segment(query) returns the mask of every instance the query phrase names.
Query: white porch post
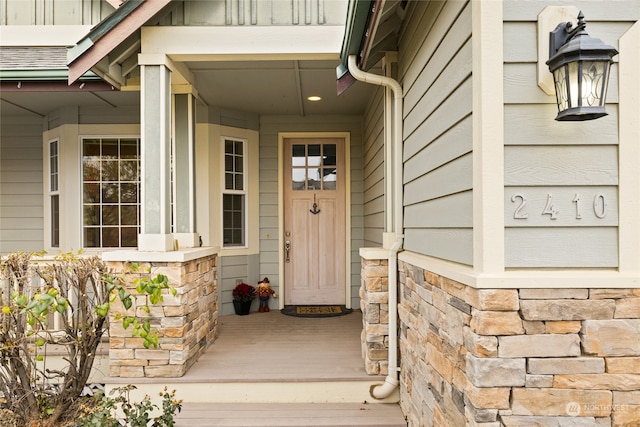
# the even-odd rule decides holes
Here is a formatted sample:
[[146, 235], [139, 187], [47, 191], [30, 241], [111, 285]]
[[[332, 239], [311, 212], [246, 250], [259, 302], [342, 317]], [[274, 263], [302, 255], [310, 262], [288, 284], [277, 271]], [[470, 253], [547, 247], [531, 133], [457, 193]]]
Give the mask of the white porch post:
[[167, 65], [165, 55], [159, 55], [155, 63], [141, 62], [141, 233], [138, 238], [138, 251], [158, 251], [165, 252], [174, 250], [173, 238], [171, 231], [171, 131], [171, 72]]
[[187, 85], [189, 93], [174, 94], [174, 138], [174, 152], [174, 239], [178, 241], [179, 247], [199, 247], [199, 236], [196, 231], [195, 216], [195, 98], [191, 90], [191, 86]]

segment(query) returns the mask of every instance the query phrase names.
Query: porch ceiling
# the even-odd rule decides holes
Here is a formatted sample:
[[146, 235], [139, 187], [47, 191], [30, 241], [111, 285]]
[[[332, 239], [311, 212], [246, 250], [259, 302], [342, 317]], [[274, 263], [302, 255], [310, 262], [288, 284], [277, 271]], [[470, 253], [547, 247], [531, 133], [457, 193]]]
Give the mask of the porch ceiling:
[[[365, 84], [357, 85], [338, 97], [336, 90], [335, 68], [340, 60], [334, 61], [318, 61], [300, 60], [245, 62], [204, 62], [186, 63], [194, 76], [201, 100], [207, 104], [243, 111], [248, 111], [260, 114], [293, 115], [362, 114], [373, 88]], [[318, 102], [311, 102], [306, 99], [312, 95], [320, 96], [322, 100]]]
[[[280, 115], [362, 114], [374, 86], [358, 83], [338, 97], [336, 90], [335, 68], [340, 62], [336, 61], [267, 61], [189, 62], [185, 63], [193, 74], [200, 102], [207, 105], [260, 114]], [[17, 88], [10, 90], [2, 90], [0, 112], [3, 118], [28, 114], [43, 117], [56, 109], [78, 105], [84, 107], [110, 107], [116, 113], [118, 108], [139, 106], [139, 91], [121, 91], [115, 90], [60, 92], [46, 88], [42, 90], [23, 84], [17, 89], [18, 82], [4, 82]], [[311, 102], [306, 99], [311, 95], [322, 96], [321, 102]], [[66, 81], [59, 84], [66, 86]]]

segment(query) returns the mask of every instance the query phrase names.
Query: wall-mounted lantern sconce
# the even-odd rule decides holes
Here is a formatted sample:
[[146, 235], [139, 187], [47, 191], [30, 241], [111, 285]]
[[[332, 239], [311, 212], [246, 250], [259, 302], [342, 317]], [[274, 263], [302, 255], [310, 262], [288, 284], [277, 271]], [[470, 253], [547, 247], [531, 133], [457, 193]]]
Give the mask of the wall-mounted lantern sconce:
[[591, 120], [607, 115], [605, 108], [606, 95], [612, 57], [619, 53], [613, 46], [607, 45], [600, 40], [589, 36], [585, 30], [584, 16], [581, 11], [578, 15], [578, 22], [575, 28], [571, 22], [564, 22], [558, 25], [555, 30], [550, 33], [549, 46], [549, 59], [546, 63], [553, 75], [558, 109], [558, 114], [555, 119], [559, 121], [576, 121]]

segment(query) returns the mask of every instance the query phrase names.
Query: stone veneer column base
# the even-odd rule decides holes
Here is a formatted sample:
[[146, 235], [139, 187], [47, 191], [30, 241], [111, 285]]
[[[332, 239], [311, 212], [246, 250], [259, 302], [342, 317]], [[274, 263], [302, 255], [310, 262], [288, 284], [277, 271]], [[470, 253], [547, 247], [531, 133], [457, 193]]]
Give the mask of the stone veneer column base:
[[640, 418], [640, 289], [476, 289], [401, 261], [399, 265], [401, 286], [399, 309], [401, 369], [401, 406], [410, 426], [464, 426], [505, 427], [536, 426], [541, 427], [574, 426], [587, 427], [610, 426], [638, 426]]
[[[140, 272], [149, 271], [149, 275], [165, 274], [168, 278], [170, 287], [176, 289], [177, 293], [175, 297], [167, 290], [163, 291], [163, 302], [156, 305], [149, 304], [150, 314], [141, 309], [145, 305], [147, 297], [136, 293], [134, 280], [142, 275], [128, 271], [124, 261], [108, 261], [109, 268], [117, 274], [123, 273], [127, 289], [135, 298], [134, 305], [126, 313], [121, 303], [113, 304], [110, 315], [109, 344], [110, 376], [131, 378], [150, 377], [182, 377], [196, 360], [218, 336], [217, 255], [213, 254], [180, 261], [156, 261], [150, 262], [138, 261]], [[121, 321], [117, 321], [114, 316], [119, 313], [130, 314], [135, 313], [139, 318], [150, 316], [152, 328], [156, 329], [159, 335], [159, 348], [144, 348], [141, 338], [133, 337], [131, 328], [124, 329]], [[144, 257], [145, 253], [140, 253], [138, 257]]]
[[363, 316], [363, 330], [361, 335], [362, 351], [362, 356], [365, 362], [365, 369], [367, 374], [376, 375], [388, 375], [388, 336], [389, 332], [388, 317], [388, 259], [366, 259], [362, 257], [361, 262], [362, 267], [361, 274], [360, 303]]

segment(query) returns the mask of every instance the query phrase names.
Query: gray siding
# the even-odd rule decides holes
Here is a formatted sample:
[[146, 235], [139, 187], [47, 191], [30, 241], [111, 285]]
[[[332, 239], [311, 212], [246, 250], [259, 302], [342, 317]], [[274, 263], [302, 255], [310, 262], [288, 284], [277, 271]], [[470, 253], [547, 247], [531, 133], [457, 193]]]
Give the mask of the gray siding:
[[[232, 291], [238, 282], [243, 282], [255, 286], [262, 277], [258, 275], [259, 255], [252, 255], [230, 256], [219, 257], [218, 274], [218, 280], [220, 308], [220, 315], [233, 314], [234, 310], [232, 300]], [[253, 310], [258, 303], [255, 300]]]
[[[264, 26], [273, 25], [344, 25], [347, 9], [347, 0], [204, 0], [190, 0], [182, 2], [177, 2], [157, 21], [161, 25], [197, 26], [254, 25]], [[98, 0], [83, 0], [87, 2]]]
[[310, 116], [306, 117], [290, 116], [262, 116], [260, 126], [260, 275], [269, 277], [273, 288], [278, 288], [280, 283], [279, 270], [279, 249], [278, 238], [281, 232], [278, 227], [278, 133], [283, 132], [349, 132], [351, 140], [350, 154], [351, 172], [351, 255], [351, 283], [352, 307], [359, 307], [360, 265], [359, 248], [363, 246], [363, 180], [362, 165], [363, 152], [362, 118], [358, 116]]
[[14, 117], [9, 121], [2, 121], [0, 128], [0, 253], [5, 254], [16, 251], [40, 251], [44, 249], [43, 225], [43, 177], [42, 118], [30, 116], [26, 117]]
[[[536, 0], [532, 1], [509, 0], [504, 3], [505, 197], [505, 267], [616, 267], [618, 263], [618, 201], [617, 197], [618, 177], [618, 75], [617, 64], [613, 64], [608, 95], [607, 116], [591, 122], [557, 122], [553, 120], [557, 112], [554, 96], [547, 95], [538, 87], [536, 77], [537, 48], [536, 44], [537, 16], [550, 3]], [[589, 34], [617, 47], [619, 37], [640, 17], [640, 1], [615, 1], [615, 7], [609, 2], [564, 2], [584, 11]]]
[[384, 230], [385, 212], [385, 173], [384, 158], [385, 154], [384, 143], [384, 89], [378, 87], [365, 113], [364, 122], [365, 129], [364, 140], [363, 174], [364, 188], [363, 198], [364, 228], [364, 246], [369, 247], [382, 246], [382, 235]]
[[[214, 26], [235, 25], [344, 25], [347, 9], [347, 0], [190, 0], [175, 4], [158, 22], [162, 25], [210, 25]], [[115, 10], [105, 0], [0, 0], [0, 25], [95, 25]]]
[[108, 2], [101, 0], [0, 0], [0, 25], [93, 25], [98, 23], [112, 12], [114, 9]]
[[402, 83], [404, 91], [404, 146], [403, 157], [404, 163], [405, 249], [422, 254], [472, 265], [472, 137], [471, 114], [472, 109], [471, 60], [471, 3], [462, 1], [416, 2], [411, 4], [411, 14], [400, 40], [401, 59], [398, 78]]
[[185, 1], [183, 7], [175, 9], [172, 20], [183, 23], [178, 25], [314, 25], [343, 25], [346, 18], [347, 0], [240, 0], [231, 2], [227, 0], [203, 0], [201, 1]]
[[68, 107], [56, 110], [49, 113], [46, 118], [47, 122], [47, 129], [53, 129], [64, 125], [73, 124], [140, 124], [140, 109], [139, 102], [132, 106], [115, 108], [108, 106], [95, 107], [95, 106]]
[[505, 0], [503, 3], [503, 18], [505, 22], [513, 21], [532, 22], [536, 20], [539, 13], [548, 5], [570, 5], [582, 10], [585, 14], [585, 19], [588, 25], [587, 30], [592, 36], [596, 35], [590, 31], [589, 16], [597, 16], [600, 21], [637, 21], [640, 17], [640, 5], [637, 0], [621, 0], [609, 1], [587, 0], [580, 1], [562, 0], [555, 0], [551, 2], [547, 0]]

